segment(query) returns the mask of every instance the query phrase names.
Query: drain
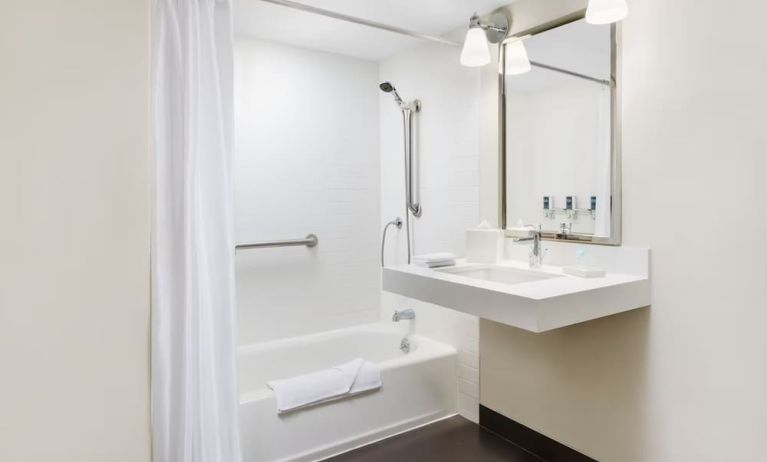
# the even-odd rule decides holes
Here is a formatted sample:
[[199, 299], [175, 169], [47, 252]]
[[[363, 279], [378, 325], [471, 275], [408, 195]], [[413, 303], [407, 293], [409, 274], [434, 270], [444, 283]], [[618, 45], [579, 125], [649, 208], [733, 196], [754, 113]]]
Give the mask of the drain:
[[407, 337], [402, 339], [400, 345], [400, 349], [403, 353], [407, 354], [409, 353], [411, 349], [411, 345], [409, 340]]

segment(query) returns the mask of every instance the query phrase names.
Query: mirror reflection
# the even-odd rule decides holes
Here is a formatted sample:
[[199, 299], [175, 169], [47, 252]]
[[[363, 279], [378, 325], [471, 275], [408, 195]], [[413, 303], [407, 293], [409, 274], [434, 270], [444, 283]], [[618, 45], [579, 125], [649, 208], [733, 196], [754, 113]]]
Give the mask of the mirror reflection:
[[580, 20], [525, 38], [524, 45], [532, 65], [528, 72], [516, 73], [514, 65], [517, 48], [513, 43], [507, 45], [506, 86], [506, 200], [507, 226], [541, 224], [543, 231], [552, 237], [615, 241], [613, 226], [613, 167], [612, 78], [613, 60], [612, 56], [613, 32], [610, 25], [595, 26]]

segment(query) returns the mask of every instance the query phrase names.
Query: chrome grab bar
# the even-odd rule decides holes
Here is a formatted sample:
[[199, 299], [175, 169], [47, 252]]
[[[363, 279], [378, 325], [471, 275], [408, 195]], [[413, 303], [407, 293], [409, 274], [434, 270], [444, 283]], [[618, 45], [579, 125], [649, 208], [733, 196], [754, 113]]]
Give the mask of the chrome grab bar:
[[238, 250], [262, 248], [287, 247], [296, 246], [304, 246], [311, 248], [318, 245], [318, 237], [314, 234], [310, 234], [302, 239], [291, 239], [283, 240], [263, 241], [247, 243], [240, 243], [236, 244], [235, 249]]
[[413, 156], [414, 138], [413, 132], [414, 130], [414, 113], [420, 112], [421, 104], [418, 99], [410, 103], [402, 103], [401, 108], [403, 117], [405, 152], [405, 183], [407, 207], [415, 217], [420, 217], [422, 213], [422, 209], [420, 203], [416, 202], [414, 188], [414, 160]]

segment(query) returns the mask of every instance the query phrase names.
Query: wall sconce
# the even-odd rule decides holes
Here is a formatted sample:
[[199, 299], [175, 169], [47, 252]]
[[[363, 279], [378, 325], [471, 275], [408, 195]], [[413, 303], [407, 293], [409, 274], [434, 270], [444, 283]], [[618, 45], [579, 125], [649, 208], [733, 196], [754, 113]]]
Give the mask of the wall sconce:
[[[509, 22], [505, 15], [496, 12], [489, 18], [489, 22], [483, 22], [476, 12], [471, 17], [460, 58], [460, 62], [463, 66], [472, 67], [484, 66], [490, 63], [491, 57], [488, 43], [500, 43], [506, 39], [509, 28]], [[586, 23], [597, 25], [609, 24], [623, 20], [628, 14], [628, 8], [626, 0], [589, 0], [585, 16]], [[531, 70], [531, 64], [523, 41], [524, 37], [512, 38], [506, 45], [506, 75], [517, 75], [526, 73]]]
[[597, 25], [608, 24], [620, 21], [627, 17], [628, 13], [628, 8], [626, 0], [589, 0], [585, 17], [586, 22], [592, 24]]
[[482, 22], [476, 12], [470, 19], [469, 29], [466, 35], [460, 59], [460, 63], [465, 66], [472, 67], [483, 66], [491, 62], [491, 58], [488, 43], [498, 43], [505, 39], [508, 31], [508, 20], [504, 15], [497, 13], [491, 16], [490, 22]]
[[531, 70], [531, 64], [522, 38], [506, 43], [506, 75], [518, 75], [526, 73]]

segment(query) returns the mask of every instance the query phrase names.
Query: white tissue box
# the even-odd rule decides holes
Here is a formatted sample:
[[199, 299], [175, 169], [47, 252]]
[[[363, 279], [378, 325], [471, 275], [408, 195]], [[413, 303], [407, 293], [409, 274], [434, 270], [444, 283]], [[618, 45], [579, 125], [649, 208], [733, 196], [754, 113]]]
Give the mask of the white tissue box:
[[503, 231], [496, 229], [471, 229], [466, 232], [466, 258], [469, 263], [496, 263], [502, 259], [504, 248], [504, 240]]

